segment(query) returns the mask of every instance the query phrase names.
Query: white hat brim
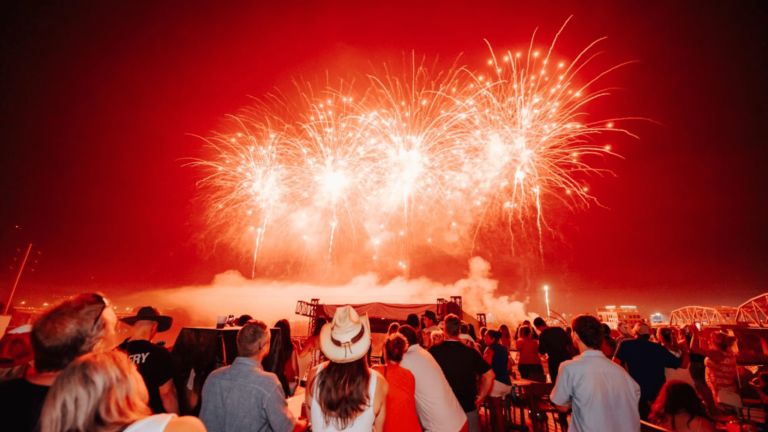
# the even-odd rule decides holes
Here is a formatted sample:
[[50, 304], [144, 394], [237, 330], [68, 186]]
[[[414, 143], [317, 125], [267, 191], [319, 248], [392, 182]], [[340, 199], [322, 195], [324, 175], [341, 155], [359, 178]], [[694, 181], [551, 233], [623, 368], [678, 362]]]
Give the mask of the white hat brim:
[[321, 350], [328, 360], [338, 363], [347, 363], [352, 362], [361, 358], [367, 354], [371, 343], [370, 324], [367, 314], [361, 317], [361, 322], [364, 328], [364, 333], [361, 339], [355, 343], [345, 348], [335, 345], [331, 340], [331, 334], [332, 322], [330, 322], [322, 328], [319, 338]]

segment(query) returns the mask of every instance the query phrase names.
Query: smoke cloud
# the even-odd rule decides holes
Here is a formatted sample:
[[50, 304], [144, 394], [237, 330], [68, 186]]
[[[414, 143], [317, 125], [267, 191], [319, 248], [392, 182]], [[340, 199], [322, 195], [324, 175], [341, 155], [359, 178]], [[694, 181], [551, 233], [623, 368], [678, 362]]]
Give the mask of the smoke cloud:
[[[489, 325], [497, 326], [503, 323], [514, 326], [526, 319], [531, 320], [539, 315], [526, 312], [525, 304], [511, 296], [497, 294], [498, 281], [491, 278], [490, 264], [478, 256], [469, 259], [467, 277], [450, 284], [442, 284], [426, 278], [410, 279], [399, 277], [387, 282], [382, 282], [377, 275], [371, 273], [355, 277], [348, 283], [338, 286], [320, 286], [304, 283], [284, 281], [249, 280], [236, 271], [230, 271], [217, 275], [210, 286], [193, 286], [137, 293], [120, 299], [122, 304], [152, 305], [175, 318], [174, 330], [162, 340], [175, 333], [183, 326], [214, 326], [217, 316], [248, 314], [271, 325], [279, 319], [285, 318], [291, 321], [306, 322], [306, 318], [295, 315], [296, 304], [298, 300], [308, 301], [314, 297], [327, 304], [352, 304], [372, 302], [399, 303], [435, 303], [436, 299], [462, 295], [464, 310], [471, 314], [486, 313]], [[305, 326], [294, 325], [297, 331]]]

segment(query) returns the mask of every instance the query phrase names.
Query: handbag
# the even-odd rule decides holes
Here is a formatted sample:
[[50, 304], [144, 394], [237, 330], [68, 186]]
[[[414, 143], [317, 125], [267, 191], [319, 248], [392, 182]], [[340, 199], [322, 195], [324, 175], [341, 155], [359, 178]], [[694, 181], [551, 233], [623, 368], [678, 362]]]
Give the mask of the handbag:
[[718, 404], [722, 404], [732, 406], [738, 408], [742, 408], [743, 404], [741, 397], [738, 393], [732, 390], [728, 389], [718, 389], [716, 396], [716, 400]]

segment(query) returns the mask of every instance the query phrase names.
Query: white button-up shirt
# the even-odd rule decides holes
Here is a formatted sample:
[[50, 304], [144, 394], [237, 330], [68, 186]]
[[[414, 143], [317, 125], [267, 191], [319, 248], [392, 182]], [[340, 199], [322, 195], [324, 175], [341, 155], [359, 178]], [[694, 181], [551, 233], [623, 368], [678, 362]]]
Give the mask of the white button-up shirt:
[[640, 431], [640, 420], [638, 406], [640, 395], [640, 387], [625, 370], [608, 359], [600, 350], [587, 350], [570, 361], [563, 362], [560, 367], [557, 382], [550, 396], [552, 402], [563, 407], [572, 404], [572, 414], [569, 432], [593, 432]]
[[424, 431], [433, 432], [458, 432], [467, 420], [465, 413], [455, 396], [440, 367], [433, 357], [425, 350], [418, 346], [411, 346], [404, 355], [400, 365], [412, 372], [415, 378], [415, 395], [417, 412]]

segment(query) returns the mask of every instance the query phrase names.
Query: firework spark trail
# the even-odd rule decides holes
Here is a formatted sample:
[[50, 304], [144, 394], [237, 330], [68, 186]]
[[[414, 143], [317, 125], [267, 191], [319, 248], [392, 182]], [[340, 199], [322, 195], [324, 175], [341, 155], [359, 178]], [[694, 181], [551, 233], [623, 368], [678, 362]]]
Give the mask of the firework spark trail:
[[609, 146], [600, 146], [589, 138], [612, 128], [612, 123], [580, 123], [585, 105], [608, 93], [585, 90], [608, 71], [580, 85], [576, 75], [594, 56], [582, 61], [594, 43], [569, 62], [553, 60], [552, 47], [541, 57], [532, 40], [526, 56], [509, 51], [497, 57], [492, 49], [487, 74], [454, 67], [438, 73], [411, 57], [409, 70], [402, 74], [370, 74], [366, 92], [356, 92], [351, 83], [342, 81], [317, 93], [308, 83], [296, 83], [299, 97], [270, 96], [246, 118], [234, 117], [235, 133], [220, 135], [206, 141], [216, 154], [215, 159], [192, 162], [210, 172], [200, 183], [208, 197], [211, 224], [232, 226], [234, 237], [244, 229], [256, 230], [253, 269], [254, 277], [260, 248], [265, 247], [267, 226], [278, 227], [282, 237], [303, 236], [302, 265], [310, 244], [320, 244], [325, 236], [328, 263], [343, 240], [356, 252], [371, 250], [374, 261], [380, 256], [384, 240], [399, 244], [399, 265], [405, 270], [410, 243], [439, 225], [449, 223], [447, 230], [460, 230], [457, 221], [465, 221], [473, 229], [472, 248], [480, 230], [506, 222], [513, 252], [516, 240], [513, 218], [518, 220], [522, 234], [528, 217], [536, 217], [539, 254], [543, 262], [542, 195], [553, 196], [569, 206], [587, 205], [594, 200], [576, 174], [602, 172], [586, 164], [583, 155], [612, 154]]

